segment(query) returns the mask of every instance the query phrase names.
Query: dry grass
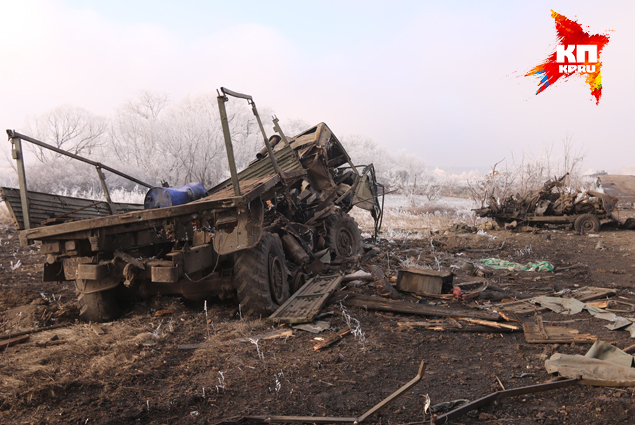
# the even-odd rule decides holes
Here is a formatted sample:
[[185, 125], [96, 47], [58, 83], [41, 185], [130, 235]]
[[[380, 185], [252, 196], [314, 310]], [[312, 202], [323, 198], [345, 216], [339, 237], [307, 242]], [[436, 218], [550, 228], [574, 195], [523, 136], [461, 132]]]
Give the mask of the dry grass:
[[[385, 207], [381, 235], [384, 239], [419, 239], [429, 236], [431, 231], [440, 231], [446, 229], [455, 223], [462, 222], [472, 225], [477, 225], [483, 220], [477, 217], [469, 208], [444, 205], [431, 203], [423, 206], [405, 208], [401, 207]], [[374, 222], [370, 214], [366, 211], [355, 207], [349, 213], [359, 225], [365, 237], [371, 236], [374, 228]]]

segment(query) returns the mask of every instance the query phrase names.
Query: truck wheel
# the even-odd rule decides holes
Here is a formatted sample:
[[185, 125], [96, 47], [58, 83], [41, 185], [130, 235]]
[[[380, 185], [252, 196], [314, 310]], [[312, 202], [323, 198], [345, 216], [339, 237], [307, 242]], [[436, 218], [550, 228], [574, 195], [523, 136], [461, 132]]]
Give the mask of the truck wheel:
[[595, 215], [589, 214], [584, 214], [578, 217], [577, 217], [574, 223], [574, 227], [576, 231], [582, 233], [582, 231], [589, 233], [595, 233], [599, 231], [600, 227], [600, 223], [598, 219]]
[[83, 293], [78, 296], [78, 305], [80, 312], [80, 317], [82, 320], [96, 322], [108, 322], [116, 319], [121, 315], [121, 311], [117, 303], [115, 293], [115, 288], [107, 290], [91, 293]]
[[327, 232], [326, 239], [326, 246], [335, 252], [336, 256], [347, 257], [351, 257], [361, 253], [363, 249], [361, 232], [356, 222], [348, 214], [335, 214], [326, 220], [326, 228]]
[[287, 276], [287, 271], [282, 244], [278, 236], [264, 231], [261, 239], [255, 247], [238, 253], [234, 265], [234, 284], [237, 289], [237, 296], [241, 307], [242, 313], [248, 316], [268, 315], [273, 312], [290, 297], [290, 291]]

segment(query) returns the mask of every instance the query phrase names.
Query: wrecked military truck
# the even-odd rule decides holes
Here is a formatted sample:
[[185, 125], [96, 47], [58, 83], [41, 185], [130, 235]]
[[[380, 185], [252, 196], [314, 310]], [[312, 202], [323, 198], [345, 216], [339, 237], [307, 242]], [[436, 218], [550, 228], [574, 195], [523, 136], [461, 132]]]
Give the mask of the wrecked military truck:
[[[375, 236], [381, 225], [382, 210], [378, 198], [383, 188], [376, 180], [373, 165], [356, 166], [327, 125], [321, 123], [292, 138], [286, 138], [274, 117], [275, 134], [267, 139], [253, 99], [249, 96], [221, 88], [218, 101], [231, 178], [206, 191], [195, 184], [177, 188], [152, 188], [146, 196], [144, 210], [132, 205], [111, 203], [100, 168], [116, 171], [95, 162], [111, 214], [96, 213], [94, 217], [77, 216], [99, 207], [100, 201], [78, 207], [67, 199], [62, 202], [41, 201], [44, 195], [27, 191], [21, 154], [21, 140], [42, 143], [8, 129], [20, 173], [21, 193], [13, 193], [12, 203], [6, 187], [1, 192], [16, 223], [25, 229], [19, 233], [22, 245], [41, 241], [41, 252], [47, 255], [43, 275], [45, 281], [75, 281], [81, 318], [92, 321], [110, 321], [119, 316], [121, 300], [163, 294], [179, 294], [189, 299], [200, 300], [213, 296], [237, 298], [244, 315], [267, 315], [275, 310], [313, 274], [318, 273], [324, 266], [320, 259], [355, 256], [363, 250], [360, 228], [347, 213], [355, 206], [369, 210], [375, 221]], [[224, 107], [230, 97], [248, 100], [263, 135], [265, 146], [247, 168], [238, 172], [235, 165], [231, 137]], [[37, 213], [46, 218], [39, 227], [29, 228]]]
[[612, 215], [619, 198], [607, 194], [595, 191], [582, 192], [577, 190], [571, 193], [566, 193], [556, 190], [563, 187], [565, 175], [558, 179], [548, 180], [541, 189], [529, 191], [523, 195], [519, 194], [512, 195], [500, 201], [490, 196], [487, 207], [474, 209], [477, 216], [493, 218], [501, 225], [514, 222], [530, 225], [555, 224], [573, 224], [576, 231], [583, 233], [598, 232], [602, 221], [607, 220], [619, 221]]

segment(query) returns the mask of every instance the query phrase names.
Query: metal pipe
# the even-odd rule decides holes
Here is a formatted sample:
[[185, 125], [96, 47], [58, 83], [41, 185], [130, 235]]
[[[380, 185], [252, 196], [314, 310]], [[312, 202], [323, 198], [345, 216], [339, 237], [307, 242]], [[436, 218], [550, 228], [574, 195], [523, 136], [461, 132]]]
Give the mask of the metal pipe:
[[153, 186], [147, 183], [143, 182], [117, 170], [102, 164], [98, 162], [87, 159], [80, 156], [63, 150], [19, 133], [13, 130], [7, 129], [6, 131], [11, 139], [18, 138], [55, 152], [89, 164], [103, 169], [118, 175], [138, 184], [152, 189]]
[[263, 136], [264, 142], [266, 147], [274, 169], [281, 179], [284, 185], [284, 181], [282, 171], [280, 168], [274, 155], [273, 149], [267, 137], [256, 107], [255, 103], [252, 99], [248, 102], [252, 105], [252, 110], [256, 118], [261, 132]]
[[21, 140], [21, 136], [16, 133], [14, 134], [9, 134], [13, 146], [12, 153], [13, 158], [17, 161], [17, 169], [19, 181], [21, 203], [22, 209], [24, 229], [31, 229], [29, 208], [27, 194], [27, 185]]
[[275, 130], [281, 137], [281, 138], [285, 145], [289, 146], [290, 144], [286, 136], [279, 125], [279, 120], [275, 115], [273, 118], [274, 127], [273, 125], [274, 132]]
[[111, 214], [115, 214], [115, 208], [111, 198], [109, 192], [105, 179], [105, 177], [100, 167], [96, 166], [96, 169], [103, 191], [111, 212]]
[[443, 424], [470, 411], [486, 405], [500, 398], [504, 398], [527, 394], [552, 390], [566, 387], [578, 384], [581, 380], [577, 379], [568, 379], [529, 386], [500, 391], [488, 395], [472, 402], [464, 405], [445, 414], [432, 418], [432, 424]]
[[[256, 118], [261, 132], [270, 158], [275, 171], [280, 177], [284, 185], [285, 184], [282, 172], [278, 164], [271, 146], [268, 140], [254, 101], [253, 100], [252, 96], [232, 91], [221, 86], [221, 90], [223, 94], [232, 96], [234, 97], [246, 99], [252, 107], [252, 111]], [[219, 109], [221, 109], [221, 120], [223, 123], [223, 128], [224, 134], [227, 120], [226, 111], [225, 113], [224, 103], [228, 99], [224, 96], [222, 105], [219, 97]], [[229, 136], [229, 129], [227, 125], [226, 144]], [[230, 163], [233, 163], [233, 151], [231, 160], [230, 158]], [[232, 182], [234, 181], [233, 174], [232, 175]], [[229, 156], [229, 149], [228, 154]]]
[[[228, 100], [226, 96], [219, 96], [217, 98], [221, 119], [221, 121], [230, 170], [232, 183], [234, 190], [235, 197], [241, 196], [239, 184], [231, 139], [227, 116], [225, 105], [225, 102]], [[224, 88], [220, 89], [225, 92]]]

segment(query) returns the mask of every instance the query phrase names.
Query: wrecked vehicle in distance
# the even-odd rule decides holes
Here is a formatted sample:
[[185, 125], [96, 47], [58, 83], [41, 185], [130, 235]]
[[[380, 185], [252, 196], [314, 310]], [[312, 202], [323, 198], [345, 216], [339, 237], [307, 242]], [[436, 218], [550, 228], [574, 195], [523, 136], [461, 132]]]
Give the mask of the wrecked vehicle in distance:
[[487, 207], [472, 210], [478, 215], [476, 216], [493, 218], [501, 225], [515, 221], [520, 224], [532, 225], [553, 224], [573, 224], [576, 231], [583, 233], [598, 232], [602, 220], [613, 220], [618, 221], [612, 214], [616, 207], [619, 198], [607, 194], [595, 191], [581, 192], [577, 190], [572, 193], [561, 193], [555, 190], [562, 187], [565, 176], [558, 179], [548, 180], [541, 189], [529, 191], [523, 195], [519, 194], [512, 195], [500, 201], [490, 196]]
[[[25, 229], [19, 233], [22, 245], [41, 241], [41, 252], [46, 255], [43, 277], [45, 281], [75, 281], [81, 318], [92, 321], [108, 321], [120, 316], [120, 300], [156, 295], [179, 294], [189, 299], [202, 300], [212, 296], [224, 298], [236, 297], [244, 315], [268, 315], [274, 311], [311, 276], [325, 268], [321, 260], [355, 256], [363, 250], [360, 228], [347, 213], [355, 206], [368, 210], [374, 216], [376, 233], [381, 223], [382, 212], [378, 199], [380, 186], [376, 181], [373, 165], [356, 166], [327, 125], [321, 123], [288, 140], [274, 118], [275, 135], [267, 139], [253, 99], [249, 96], [221, 88], [218, 101], [231, 178], [206, 191], [198, 183], [176, 188], [151, 188], [145, 198], [145, 207], [111, 203], [100, 169], [104, 168], [130, 179], [117, 171], [71, 154], [63, 153], [96, 166], [106, 196], [108, 211], [104, 208], [105, 201], [84, 200], [84, 206], [75, 198], [58, 201], [60, 197], [27, 191], [21, 154], [21, 140], [52, 147], [8, 129], [20, 173], [21, 190], [2, 188], [2, 194], [17, 225]], [[245, 99], [251, 106], [260, 128], [265, 146], [245, 170], [237, 172], [225, 106], [229, 96]], [[30, 221], [43, 225], [31, 229]], [[103, 209], [91, 214], [98, 207]]]

